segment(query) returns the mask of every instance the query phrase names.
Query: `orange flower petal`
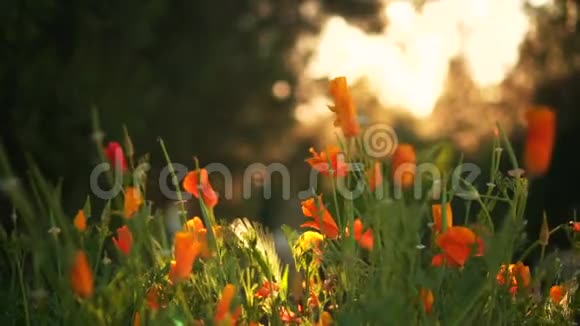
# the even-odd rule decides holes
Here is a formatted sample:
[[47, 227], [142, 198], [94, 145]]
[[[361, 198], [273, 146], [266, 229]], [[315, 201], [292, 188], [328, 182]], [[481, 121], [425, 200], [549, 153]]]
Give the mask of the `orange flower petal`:
[[526, 115], [528, 123], [524, 160], [526, 172], [532, 175], [543, 175], [548, 169], [550, 165], [555, 138], [556, 116], [554, 112], [549, 107], [540, 107], [529, 110]]
[[382, 168], [380, 162], [376, 161], [373, 165], [366, 173], [368, 179], [369, 189], [373, 193], [383, 182]]
[[85, 231], [87, 226], [86, 224], [86, 220], [87, 220], [83, 210], [79, 210], [77, 214], [74, 219], [73, 223], [75, 227], [78, 231], [83, 232]]
[[125, 190], [124, 199], [124, 217], [129, 218], [138, 211], [143, 202], [140, 191], [135, 187], [129, 187]]
[[426, 313], [428, 314], [431, 312], [434, 301], [434, 296], [431, 290], [429, 289], [422, 288], [420, 291], [420, 296], [423, 307]]
[[310, 148], [310, 152], [312, 155], [312, 157], [305, 160], [311, 167], [319, 172], [324, 175], [329, 176], [332, 168], [333, 176], [338, 177], [343, 177], [347, 175], [348, 170], [348, 166], [344, 158], [344, 153], [338, 147], [334, 145], [329, 145], [325, 151], [318, 153], [312, 148]]
[[328, 237], [331, 238], [335, 238], [338, 236], [339, 232], [338, 226], [328, 211], [325, 207], [322, 201], [322, 196], [318, 196], [316, 199], [316, 203], [314, 198], [309, 199], [302, 202], [302, 210], [305, 216], [312, 218], [312, 221], [309, 221], [303, 224], [304, 226], [308, 226], [320, 231]]
[[79, 297], [86, 298], [92, 295], [93, 291], [93, 277], [91, 268], [85, 253], [84, 251], [77, 251], [75, 254], [72, 266], [71, 265], [70, 276], [71, 285], [73, 290]]
[[446, 232], [438, 236], [435, 244], [443, 250], [445, 259], [451, 265], [463, 266], [472, 253], [472, 248], [477, 244], [479, 248], [475, 254], [476, 255], [481, 255], [483, 250], [481, 239], [477, 238], [474, 232], [467, 227], [459, 226], [454, 226], [449, 228]]
[[233, 317], [231, 321], [231, 325], [235, 325], [235, 320], [238, 313], [236, 312], [232, 315], [230, 315], [230, 308], [232, 301], [236, 294], [236, 290], [235, 286], [231, 284], [227, 284], [223, 289], [221, 297], [216, 306], [215, 317], [215, 322], [218, 326], [222, 322], [226, 320], [228, 316]]
[[371, 230], [369, 228], [366, 232], [362, 233], [364, 228], [362, 222], [359, 218], [358, 218], [354, 220], [353, 230], [354, 228], [354, 237], [361, 247], [370, 250], [372, 250], [374, 242], [373, 234]]
[[112, 237], [112, 240], [117, 248], [124, 254], [128, 256], [130, 252], [132, 247], [133, 239], [132, 234], [129, 228], [125, 225], [122, 227], [117, 229], [117, 238]]
[[564, 287], [559, 285], [555, 285], [550, 288], [550, 290], [549, 295], [554, 304], [559, 304], [562, 300], [564, 296], [566, 293], [566, 291]]
[[392, 172], [393, 182], [397, 185], [405, 189], [413, 185], [416, 169], [416, 157], [415, 150], [413, 146], [408, 144], [399, 144], [392, 156]]
[[190, 232], [184, 232], [180, 231], [175, 234], [174, 243], [175, 266], [173, 272], [169, 272], [172, 277], [173, 275], [173, 280], [176, 281], [187, 279], [192, 271], [193, 263], [200, 253], [202, 249], [201, 243], [195, 239], [195, 235]]
[[[432, 207], [432, 212], [434, 224], [434, 230], [437, 232], [442, 232], [443, 228], [443, 219], [442, 204], [433, 204]], [[446, 229], [450, 229], [453, 224], [453, 215], [451, 205], [452, 204], [448, 203], [446, 205], [446, 224], [445, 222]]]
[[356, 109], [348, 88], [346, 77], [338, 77], [331, 80], [329, 86], [329, 92], [334, 100], [334, 107], [329, 107], [336, 115], [335, 126], [340, 126], [346, 138], [356, 136], [359, 132], [359, 126], [356, 114]]
[[212, 208], [216, 206], [218, 202], [218, 195], [213, 189], [209, 182], [208, 173], [206, 169], [201, 169], [192, 171], [187, 174], [183, 181], [183, 186], [186, 191], [194, 196], [194, 197], [199, 198], [199, 189], [201, 189], [202, 199], [204, 203], [207, 207]]

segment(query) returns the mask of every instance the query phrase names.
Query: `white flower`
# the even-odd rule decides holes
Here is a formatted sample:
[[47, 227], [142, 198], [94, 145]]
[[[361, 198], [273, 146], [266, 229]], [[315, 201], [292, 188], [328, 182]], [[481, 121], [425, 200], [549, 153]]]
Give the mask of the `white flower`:
[[111, 264], [112, 260], [108, 257], [107, 253], [105, 251], [105, 254], [102, 260], [103, 265], [106, 265], [104, 266]]
[[516, 168], [518, 169], [514, 169], [510, 170], [507, 172], [509, 176], [516, 178], [520, 178], [525, 172], [526, 171], [520, 168]]
[[48, 233], [54, 235], [52, 236], [57, 237], [58, 235], [61, 231], [61, 229], [59, 227], [53, 226], [48, 230]]

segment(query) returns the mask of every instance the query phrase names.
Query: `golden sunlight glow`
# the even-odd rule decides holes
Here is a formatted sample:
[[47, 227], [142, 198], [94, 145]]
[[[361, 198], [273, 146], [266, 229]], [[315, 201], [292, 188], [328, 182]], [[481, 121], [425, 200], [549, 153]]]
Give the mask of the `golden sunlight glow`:
[[[300, 83], [327, 79], [342, 75], [346, 76], [351, 85], [363, 80], [382, 107], [408, 109], [415, 117], [424, 118], [430, 115], [445, 87], [451, 59], [463, 58], [468, 73], [475, 84], [482, 89], [499, 85], [517, 62], [519, 58], [519, 47], [528, 30], [530, 23], [524, 11], [524, 0], [449, 0], [429, 1], [419, 10], [414, 7], [411, 1], [392, 0], [385, 3], [381, 16], [385, 21], [385, 28], [377, 33], [369, 33], [338, 16], [329, 17], [321, 28], [321, 32], [311, 48], [312, 56], [300, 72]], [[319, 100], [313, 101], [307, 98], [298, 108], [295, 113], [297, 120], [304, 120], [304, 111], [308, 106], [311, 113], [314, 109], [311, 105], [321, 105]], [[305, 51], [300, 42], [295, 51]], [[326, 94], [310, 94], [315, 97]]]
[[551, 5], [553, 2], [553, 0], [528, 0], [528, 4], [534, 7], [541, 7]]

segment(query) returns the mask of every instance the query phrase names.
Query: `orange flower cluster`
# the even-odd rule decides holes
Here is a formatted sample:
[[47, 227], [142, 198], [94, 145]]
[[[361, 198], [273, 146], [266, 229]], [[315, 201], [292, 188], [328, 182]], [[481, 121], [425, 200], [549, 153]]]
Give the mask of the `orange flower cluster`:
[[270, 297], [271, 294], [276, 292], [280, 289], [276, 282], [264, 281], [262, 285], [257, 291], [255, 294], [256, 299], [257, 298], [262, 299]]
[[546, 173], [550, 165], [555, 138], [556, 116], [554, 112], [549, 107], [538, 107], [528, 111], [526, 116], [528, 124], [524, 158], [526, 172], [532, 175], [542, 175]]
[[[327, 237], [331, 239], [335, 239], [338, 238], [340, 231], [334, 219], [322, 201], [322, 194], [317, 197], [308, 199], [302, 202], [302, 210], [304, 215], [313, 219], [302, 224], [301, 227], [309, 227], [319, 231]], [[363, 222], [358, 218], [354, 220], [354, 237], [361, 247], [366, 249], [371, 250], [373, 246], [373, 234], [371, 229], [364, 230]], [[345, 232], [348, 237], [349, 233], [346, 227]]]
[[337, 177], [342, 177], [346, 176], [348, 171], [347, 164], [344, 159], [344, 153], [337, 146], [331, 145], [324, 151], [318, 153], [312, 148], [310, 148], [310, 152], [312, 155], [312, 157], [305, 160], [312, 168], [316, 170], [322, 174], [327, 176], [331, 175]]
[[[531, 276], [529, 267], [524, 265], [522, 262], [517, 262], [516, 264], [502, 265], [499, 272], [496, 277], [497, 282], [502, 286], [508, 284], [510, 293], [515, 295], [519, 289], [529, 287], [531, 280]], [[510, 281], [506, 283], [506, 279]]]
[[[211, 252], [208, 244], [207, 231], [201, 219], [196, 216], [186, 222], [182, 231], [177, 232], [174, 237], [174, 253], [175, 259], [171, 263], [169, 275], [170, 279], [174, 283], [188, 278], [192, 270], [195, 261], [199, 256], [206, 258], [211, 257]], [[221, 239], [221, 229], [219, 226], [212, 228], [217, 239]]]
[[[440, 266], [444, 264], [454, 267], [463, 267], [467, 260], [472, 255], [479, 256], [483, 255], [483, 241], [469, 228], [462, 226], [453, 226], [453, 218], [451, 205], [448, 202], [445, 207], [446, 211], [446, 220], [443, 222], [443, 209], [441, 204], [436, 204], [432, 205], [432, 212], [434, 224], [433, 228], [436, 236], [435, 240], [435, 244], [441, 249], [442, 253], [435, 255], [432, 259], [432, 266]], [[443, 231], [443, 225], [445, 225], [445, 231]]]
[[359, 126], [356, 114], [356, 109], [348, 88], [346, 77], [338, 77], [331, 80], [329, 87], [329, 92], [334, 100], [334, 106], [329, 106], [329, 109], [336, 114], [335, 126], [340, 126], [346, 138], [356, 136], [359, 132]]

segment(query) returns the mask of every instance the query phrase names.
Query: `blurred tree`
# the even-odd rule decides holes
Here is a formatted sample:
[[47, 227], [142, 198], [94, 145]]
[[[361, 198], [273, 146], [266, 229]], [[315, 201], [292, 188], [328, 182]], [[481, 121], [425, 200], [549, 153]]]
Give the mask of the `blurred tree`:
[[290, 1], [277, 2], [250, 0], [222, 2], [173, 0], [119, 1], [65, 1], [43, 0], [33, 1], [7, 0], [0, 3], [0, 104], [3, 113], [0, 122], [0, 136], [21, 173], [25, 168], [25, 153], [29, 153], [50, 179], [64, 178], [66, 205], [70, 209], [80, 206], [88, 188], [88, 173], [96, 156], [91, 140], [89, 108], [94, 105], [99, 108], [106, 140], [121, 139], [123, 123], [127, 125], [139, 154], [151, 152], [155, 167], [163, 163], [156, 140], [159, 135], [165, 139], [174, 161], [193, 166], [192, 154], [199, 156], [203, 163], [218, 162], [237, 168], [241, 163], [239, 148], [248, 146], [250, 155], [246, 162], [265, 158], [264, 143], [274, 144], [292, 124], [289, 108], [292, 100], [278, 101], [271, 96], [271, 86], [277, 80], [292, 80], [281, 53], [293, 44], [296, 19], [291, 15], [296, 6]]

